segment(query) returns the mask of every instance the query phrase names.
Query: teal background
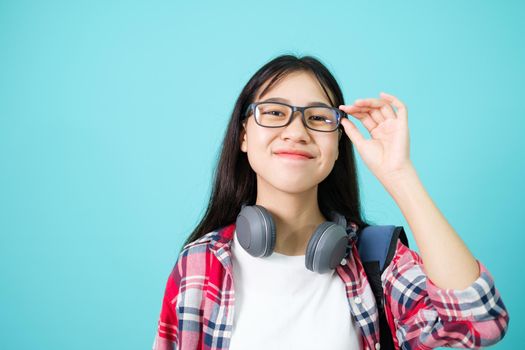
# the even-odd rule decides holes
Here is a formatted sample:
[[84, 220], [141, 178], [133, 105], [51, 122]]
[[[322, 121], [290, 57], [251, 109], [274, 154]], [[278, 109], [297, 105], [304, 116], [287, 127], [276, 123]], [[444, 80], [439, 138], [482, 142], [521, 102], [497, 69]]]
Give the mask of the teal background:
[[[524, 276], [518, 266], [524, 243], [522, 228], [525, 167], [523, 132], [524, 30], [522, 1], [467, 1], [315, 1], [207, 2], [145, 1], [1, 1], [0, 8], [0, 337], [3, 349], [151, 349], [165, 283], [181, 245], [203, 215], [220, 142], [236, 98], [251, 75], [265, 62], [283, 53], [316, 56], [329, 67], [341, 85], [348, 105], [356, 98], [377, 97], [381, 90], [398, 96], [408, 107], [412, 159], [426, 188], [441, 211], [475, 254], [491, 271], [511, 317], [508, 333], [495, 349], [516, 349], [524, 342], [522, 284], [512, 280]], [[408, 226], [397, 205], [357, 156], [365, 217], [382, 223]]]

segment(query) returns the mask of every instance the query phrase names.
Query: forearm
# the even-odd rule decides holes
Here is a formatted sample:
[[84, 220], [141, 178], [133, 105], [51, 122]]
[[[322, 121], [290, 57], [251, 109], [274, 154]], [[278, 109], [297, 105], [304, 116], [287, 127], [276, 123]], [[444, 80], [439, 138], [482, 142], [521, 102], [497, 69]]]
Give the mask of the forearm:
[[424, 265], [424, 269], [429, 279], [437, 286], [441, 288], [462, 289], [468, 286], [479, 277], [479, 267], [477, 262], [462, 240], [436, 206], [425, 189], [416, 172], [415, 168], [411, 165], [395, 175], [381, 180], [386, 189], [396, 202], [405, 218], [412, 232]]

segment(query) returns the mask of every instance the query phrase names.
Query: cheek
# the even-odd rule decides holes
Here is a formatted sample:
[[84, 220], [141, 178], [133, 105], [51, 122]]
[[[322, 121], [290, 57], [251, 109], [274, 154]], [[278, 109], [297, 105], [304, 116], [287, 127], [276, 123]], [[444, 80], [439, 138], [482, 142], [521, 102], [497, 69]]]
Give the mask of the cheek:
[[320, 145], [321, 151], [323, 154], [324, 161], [331, 162], [338, 158], [338, 149], [339, 145], [338, 144], [337, 139], [331, 140], [333, 139], [330, 139]]
[[258, 133], [256, 134], [252, 133], [249, 138], [249, 142], [247, 144], [247, 156], [252, 169], [256, 171], [267, 163], [271, 154], [271, 150], [270, 146], [271, 138], [263, 133]]

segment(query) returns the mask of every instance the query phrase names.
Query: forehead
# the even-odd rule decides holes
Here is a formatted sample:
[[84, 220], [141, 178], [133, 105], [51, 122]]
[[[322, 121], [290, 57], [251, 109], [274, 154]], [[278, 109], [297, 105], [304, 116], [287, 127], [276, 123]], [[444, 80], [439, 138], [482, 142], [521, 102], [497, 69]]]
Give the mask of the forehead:
[[270, 87], [269, 85], [273, 78], [268, 79], [259, 89], [256, 96], [256, 101], [264, 100], [272, 98], [278, 98], [302, 105], [313, 104], [313, 102], [331, 105], [330, 99], [326, 94], [321, 84], [313, 72], [305, 71], [296, 71], [294, 72], [286, 73], [275, 81], [274, 81]]

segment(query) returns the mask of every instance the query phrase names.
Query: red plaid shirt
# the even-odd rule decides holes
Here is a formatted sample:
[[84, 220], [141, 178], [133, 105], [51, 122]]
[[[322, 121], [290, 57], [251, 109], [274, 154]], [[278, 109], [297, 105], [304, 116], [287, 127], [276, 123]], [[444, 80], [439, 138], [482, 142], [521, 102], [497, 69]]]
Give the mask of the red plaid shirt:
[[[395, 335], [394, 340], [396, 349], [432, 349], [438, 347], [477, 348], [497, 343], [505, 334], [508, 326], [509, 316], [491, 275], [479, 260], [480, 276], [470, 286], [462, 290], [437, 288], [426, 276], [422, 268], [422, 261], [418, 254], [398, 242], [394, 258], [381, 277], [384, 289], [385, 308], [389, 324]], [[204, 349], [208, 350], [228, 349], [232, 332], [235, 294], [231, 261], [231, 244], [235, 228], [235, 223], [208, 233], [184, 247], [167, 281], [156, 335], [153, 346], [154, 350], [176, 349], [181, 350]], [[354, 230], [349, 236], [346, 264], [337, 266], [336, 271], [344, 283], [349, 306], [349, 317], [354, 317], [360, 330], [364, 349], [379, 349], [379, 332], [378, 311], [375, 299], [357, 251], [355, 232], [356, 224], [350, 223]]]

